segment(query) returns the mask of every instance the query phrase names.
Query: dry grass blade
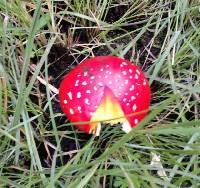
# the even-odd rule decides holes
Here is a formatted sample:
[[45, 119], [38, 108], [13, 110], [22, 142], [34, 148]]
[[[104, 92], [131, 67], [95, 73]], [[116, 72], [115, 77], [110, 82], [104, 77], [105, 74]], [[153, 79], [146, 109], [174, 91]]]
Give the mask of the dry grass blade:
[[[45, 79], [39, 76], [37, 76], [37, 80], [42, 84], [48, 87], [50, 91], [56, 94], [60, 93], [59, 92], [59, 90], [52, 85], [48, 83]], [[35, 64], [34, 66], [33, 64], [29, 66], [30, 70], [31, 73], [34, 74], [35, 68]]]

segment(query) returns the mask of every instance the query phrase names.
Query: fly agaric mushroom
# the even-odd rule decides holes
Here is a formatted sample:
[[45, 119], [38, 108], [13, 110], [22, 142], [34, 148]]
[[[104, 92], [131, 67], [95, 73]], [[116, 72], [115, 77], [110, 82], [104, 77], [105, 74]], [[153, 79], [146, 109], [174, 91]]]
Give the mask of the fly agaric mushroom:
[[[140, 122], [146, 115], [150, 105], [151, 91], [148, 82], [143, 73], [139, 68], [139, 67], [126, 60], [113, 56], [100, 56], [88, 59], [79, 64], [76, 68], [66, 75], [61, 83], [59, 91], [60, 106], [71, 122], [89, 122], [85, 124], [81, 123], [74, 126], [87, 133], [92, 133], [98, 136], [101, 129], [101, 122], [104, 122], [112, 124], [121, 123], [123, 131], [128, 132]], [[126, 116], [131, 113], [133, 115]]]

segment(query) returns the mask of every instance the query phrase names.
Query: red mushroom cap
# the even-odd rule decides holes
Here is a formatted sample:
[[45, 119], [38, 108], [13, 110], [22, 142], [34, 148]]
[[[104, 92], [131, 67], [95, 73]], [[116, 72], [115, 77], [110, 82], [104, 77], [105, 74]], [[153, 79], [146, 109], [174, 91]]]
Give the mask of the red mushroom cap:
[[143, 73], [139, 67], [126, 60], [113, 56], [100, 56], [88, 59], [79, 64], [76, 68], [66, 75], [60, 85], [59, 94], [60, 104], [63, 111], [67, 116], [71, 122], [90, 122], [87, 124], [74, 124], [77, 128], [88, 133], [93, 133], [98, 135], [101, 127], [99, 121], [107, 122], [113, 124], [120, 122], [122, 123], [122, 128], [125, 132], [129, 132], [134, 127], [145, 117], [149, 108], [151, 95], [149, 84]]

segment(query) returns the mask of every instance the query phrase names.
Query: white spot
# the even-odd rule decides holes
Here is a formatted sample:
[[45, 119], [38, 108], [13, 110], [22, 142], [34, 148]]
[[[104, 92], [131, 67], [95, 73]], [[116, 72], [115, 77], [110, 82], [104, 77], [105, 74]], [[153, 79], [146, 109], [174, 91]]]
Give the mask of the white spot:
[[137, 108], [136, 104], [135, 103], [132, 108], [134, 112]]
[[139, 75], [141, 74], [139, 70], [137, 68], [136, 71]]
[[76, 86], [78, 86], [79, 80], [76, 80], [75, 85]]
[[124, 65], [122, 64], [120, 64], [120, 67], [124, 67]]
[[71, 107], [69, 110], [71, 115], [72, 114], [73, 116], [74, 112], [73, 109]]
[[85, 78], [88, 74], [88, 72], [84, 72], [84, 76]]
[[112, 81], [109, 81], [110, 86], [112, 83]]
[[110, 71], [107, 70], [106, 73], [108, 74]]
[[94, 90], [97, 91], [98, 90], [96, 86], [94, 86]]
[[87, 85], [87, 83], [85, 80], [83, 83], [82, 81], [82, 85], [85, 85], [83, 86]]
[[99, 107], [97, 105], [93, 107], [96, 109]]
[[129, 72], [132, 73], [133, 72], [132, 69], [129, 69]]
[[137, 97], [139, 94], [140, 93], [136, 93]]
[[90, 81], [90, 84], [94, 83], [92, 82], [94, 81]]
[[103, 68], [101, 68], [100, 71], [103, 71]]
[[91, 76], [90, 79], [95, 79], [95, 76]]
[[127, 65], [127, 63], [126, 62], [122, 62], [123, 65]]
[[123, 102], [126, 102], [127, 99], [125, 98], [124, 97]]
[[87, 92], [88, 94], [92, 92], [90, 90], [86, 90], [86, 94]]
[[77, 98], [81, 98], [81, 92], [78, 92], [77, 94]]
[[106, 68], [110, 67], [108, 66], [110, 65], [106, 65]]
[[135, 119], [134, 122], [136, 125], [138, 123], [138, 119]]
[[137, 98], [135, 96], [131, 96], [131, 100], [135, 100]]
[[135, 84], [140, 86], [142, 84], [139, 83], [137, 83]]
[[128, 80], [125, 80], [125, 84], [128, 84]]
[[143, 83], [144, 87], [146, 85], [146, 81], [144, 81]]
[[122, 82], [121, 86], [123, 87], [124, 85]]
[[85, 98], [85, 104], [90, 105], [89, 99], [87, 98]]
[[73, 93], [69, 92], [67, 94], [69, 97], [71, 101], [72, 99], [72, 94]]
[[119, 78], [121, 78], [121, 75], [119, 74], [116, 76]]
[[133, 91], [134, 89], [134, 85], [131, 85], [130, 89], [128, 90]]
[[67, 100], [64, 100], [64, 104], [67, 104]]
[[135, 77], [133, 78], [138, 79], [139, 78], [137, 73], [136, 75], [135, 73]]
[[109, 75], [112, 75], [112, 72], [109, 72]]
[[100, 135], [101, 127], [101, 123], [98, 123], [97, 125], [96, 132], [95, 136], [99, 136]]
[[93, 116], [94, 113], [92, 112], [88, 113], [91, 115], [89, 116]]
[[134, 77], [132, 76], [128, 77], [131, 79]]
[[100, 76], [99, 74], [98, 78], [102, 78], [101, 74]]
[[101, 82], [98, 83], [99, 86], [103, 86], [103, 83]]
[[80, 73], [79, 75], [78, 73], [77, 77], [81, 77]]
[[125, 93], [125, 96], [128, 96], [128, 93]]
[[81, 106], [78, 106], [78, 110], [81, 111]]
[[130, 123], [128, 121], [124, 121], [122, 124], [122, 129], [125, 133], [129, 133], [131, 130], [132, 129]]
[[123, 75], [127, 75], [127, 72], [126, 71], [122, 71], [122, 72]]
[[126, 106], [129, 106], [130, 104], [131, 103], [126, 103]]
[[119, 93], [117, 94], [120, 96], [123, 94]]
[[105, 78], [108, 78], [107, 74], [106, 76], [105, 74]]

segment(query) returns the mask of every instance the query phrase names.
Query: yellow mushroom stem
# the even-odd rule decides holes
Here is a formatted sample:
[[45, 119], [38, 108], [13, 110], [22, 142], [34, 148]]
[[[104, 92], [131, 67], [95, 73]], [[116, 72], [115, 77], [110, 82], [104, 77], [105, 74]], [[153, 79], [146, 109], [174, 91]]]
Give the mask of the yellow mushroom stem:
[[[101, 128], [101, 124], [100, 122], [104, 123], [108, 123], [112, 125], [119, 123], [122, 123], [122, 130], [126, 132], [129, 132], [131, 129], [131, 127], [127, 119], [126, 118], [124, 113], [119, 103], [116, 98], [112, 92], [109, 88], [105, 88], [104, 90], [104, 94], [100, 103], [97, 109], [92, 116], [90, 122], [91, 122], [90, 126], [91, 126], [90, 132], [97, 136], [99, 136]], [[123, 117], [124, 118], [119, 118], [119, 117]]]

